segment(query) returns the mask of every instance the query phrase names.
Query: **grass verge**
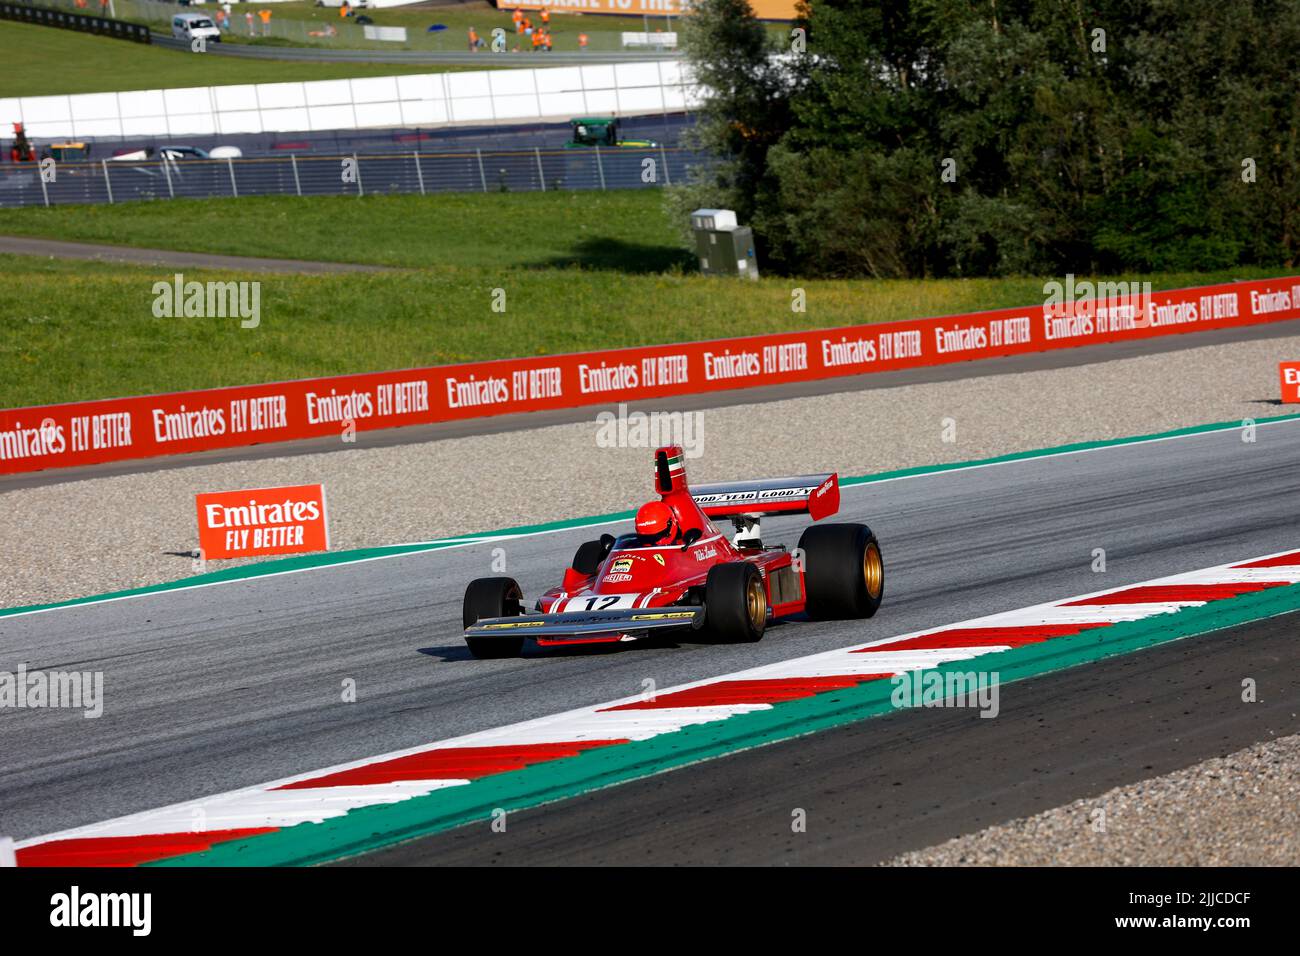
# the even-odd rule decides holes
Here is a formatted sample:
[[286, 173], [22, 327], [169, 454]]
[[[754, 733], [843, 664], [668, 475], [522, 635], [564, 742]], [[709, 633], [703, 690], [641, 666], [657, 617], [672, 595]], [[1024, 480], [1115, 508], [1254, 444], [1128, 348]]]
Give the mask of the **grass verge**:
[[[663, 215], [657, 190], [618, 193], [475, 194], [416, 197], [263, 198], [8, 210], [0, 212], [0, 232], [221, 253], [376, 263], [397, 267], [392, 272], [325, 275], [224, 274], [185, 270], [186, 278], [261, 281], [261, 327], [245, 331], [235, 319], [158, 319], [152, 315], [153, 283], [171, 280], [176, 269], [12, 256], [0, 258], [9, 280], [0, 287], [0, 408], [527, 355], [654, 344], [952, 314], [1042, 301], [1042, 277], [961, 280], [819, 281], [772, 278], [750, 283], [702, 278]], [[1147, 275], [1157, 289], [1276, 275], [1287, 270]], [[805, 289], [807, 312], [791, 311], [793, 289]], [[492, 311], [493, 289], [505, 290], [506, 311]]]
[[[352, 19], [341, 19], [337, 8], [316, 7], [314, 3], [297, 0], [273, 5], [273, 35], [278, 30], [291, 42], [336, 47], [468, 51], [468, 30], [473, 27], [485, 43], [491, 41], [493, 28], [505, 29], [509, 51], [517, 47], [524, 58], [545, 66], [546, 54], [532, 51], [529, 41], [516, 33], [512, 18], [513, 7], [503, 3], [499, 10], [484, 2], [428, 7], [370, 8], [356, 11], [372, 19], [377, 26], [407, 27], [407, 43], [367, 42], [356, 36], [361, 32]], [[662, 15], [632, 16], [588, 15], [553, 11], [549, 27], [553, 40], [553, 51], [578, 52], [578, 33], [588, 34], [588, 51], [621, 51], [621, 32], [676, 31], [679, 19]], [[327, 43], [312, 39], [307, 31], [320, 30], [326, 24], [333, 24], [341, 32]], [[542, 25], [539, 10], [524, 11], [535, 25]], [[307, 23], [306, 31], [293, 30], [290, 21]], [[781, 33], [785, 26], [772, 24], [768, 30]], [[485, 65], [490, 65], [492, 54], [482, 52]], [[429, 26], [442, 25], [445, 30], [429, 32]], [[247, 33], [239, 16], [238, 31]]]
[[323, 63], [202, 56], [171, 49], [37, 25], [0, 21], [0, 60], [5, 63], [4, 97], [38, 96], [146, 89], [167, 89], [205, 86], [335, 79], [442, 72], [460, 68], [386, 63]]

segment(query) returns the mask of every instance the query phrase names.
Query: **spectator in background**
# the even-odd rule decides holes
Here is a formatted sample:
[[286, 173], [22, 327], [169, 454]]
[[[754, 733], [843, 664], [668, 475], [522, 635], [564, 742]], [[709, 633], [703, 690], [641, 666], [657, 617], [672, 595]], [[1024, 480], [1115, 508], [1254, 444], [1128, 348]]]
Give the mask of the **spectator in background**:
[[522, 24], [523, 14], [521, 8], [516, 7], [512, 14], [512, 19], [517, 33], [522, 32]]
[[351, 16], [351, 8], [348, 0], [343, 0], [343, 1], [339, 9], [340, 13], [339, 14], [342, 19]]
[[218, 8], [215, 15], [215, 23], [219, 29], [228, 32], [229, 28], [228, 23], [228, 15], [224, 9]]
[[477, 33], [475, 27], [471, 26], [468, 32], [469, 48], [470, 52], [476, 52], [484, 45], [482, 40]]
[[580, 52], [584, 52], [588, 45], [588, 35], [584, 32], [580, 32], [578, 36], [578, 41]]
[[544, 8], [540, 12], [540, 16], [543, 26], [549, 28], [550, 16], [549, 8], [542, 7]]
[[528, 31], [531, 39], [531, 46], [533, 51], [536, 52], [541, 49], [542, 39], [542, 31], [538, 30], [534, 31], [530, 27]]
[[545, 52], [551, 52], [552, 46], [552, 36], [548, 28], [547, 30], [543, 31], [543, 48]]
[[251, 37], [255, 35], [254, 20], [254, 15], [252, 11], [246, 11], [245, 16], [249, 36]]
[[270, 31], [269, 26], [272, 14], [271, 9], [263, 9], [258, 11], [258, 15], [262, 22], [262, 36], [270, 36]]

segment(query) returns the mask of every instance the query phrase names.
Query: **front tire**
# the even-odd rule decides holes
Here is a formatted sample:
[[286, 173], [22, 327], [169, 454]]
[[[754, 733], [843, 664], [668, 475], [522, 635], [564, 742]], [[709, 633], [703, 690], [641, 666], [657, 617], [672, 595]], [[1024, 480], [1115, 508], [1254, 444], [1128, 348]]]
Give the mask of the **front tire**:
[[798, 546], [803, 555], [805, 566], [806, 610], [810, 618], [817, 620], [871, 618], [883, 602], [884, 582], [884, 566], [879, 544], [869, 527], [859, 524], [827, 524], [810, 526], [802, 533]]
[[757, 642], [762, 638], [766, 624], [768, 607], [766, 590], [757, 567], [749, 562], [740, 561], [715, 565], [708, 572], [705, 589], [705, 631], [712, 640], [723, 643]]
[[[522, 592], [515, 579], [504, 577], [474, 579], [466, 588], [463, 606], [463, 625], [467, 628], [482, 619], [515, 616], [522, 613]], [[524, 641], [523, 637], [475, 637], [467, 635], [465, 639], [471, 654], [480, 659], [493, 659], [517, 657], [521, 654]]]

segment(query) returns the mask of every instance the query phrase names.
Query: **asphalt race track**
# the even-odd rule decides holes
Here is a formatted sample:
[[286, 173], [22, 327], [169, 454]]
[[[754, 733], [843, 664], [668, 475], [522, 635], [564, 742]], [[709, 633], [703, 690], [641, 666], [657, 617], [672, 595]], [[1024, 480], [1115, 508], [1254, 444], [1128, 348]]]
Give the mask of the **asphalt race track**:
[[[467, 579], [491, 573], [492, 547], [504, 548], [508, 569], [530, 597], [556, 580], [578, 544], [605, 528], [576, 530], [0, 619], [0, 668], [103, 670], [106, 713], [93, 721], [74, 711], [16, 710], [0, 722], [0, 833], [19, 839], [639, 692], [648, 677], [661, 687], [1022, 606], [1299, 547], [1300, 420], [1260, 426], [1253, 444], [1232, 430], [845, 488], [841, 519], [870, 522], [882, 541], [888, 570], [885, 607], [873, 621], [775, 626], [758, 646], [693, 645], [532, 651], [522, 660], [482, 662], [470, 658], [460, 638], [460, 594]], [[1007, 690], [1007, 711], [992, 729], [963, 727], [970, 715], [901, 714], [707, 764], [628, 786], [652, 788], [657, 840], [681, 846], [698, 838], [699, 818], [663, 809], [792, 768], [791, 746], [810, 755], [795, 766], [804, 790], [894, 786], [928, 758], [932, 767], [946, 759], [999, 773], [1006, 815], [1093, 792], [1100, 786], [1296, 729], [1296, 681], [1252, 725], [1232, 721], [1216, 706], [1183, 706], [1177, 721], [1183, 750], [1146, 760], [1130, 701], [1143, 678], [1167, 689], [1211, 684], [1217, 665], [1295, 671], [1296, 653], [1285, 626], [1255, 625], [1257, 641], [1229, 631], [1034, 681], [1029, 691]], [[996, 821], [1000, 813], [976, 799], [945, 802], [939, 792], [933, 818], [846, 844], [860, 863]], [[1027, 784], [1041, 728], [1059, 726], [1072, 707], [1087, 711], [1087, 774], [1063, 772], [1053, 784]], [[738, 862], [782, 862], [788, 848], [765, 828], [728, 821], [703, 856], [727, 844]], [[398, 859], [485, 859], [487, 850], [451, 833], [392, 852]], [[840, 804], [841, 830], [878, 803], [897, 822], [904, 804], [865, 796]], [[606, 861], [612, 842], [571, 844], [564, 862]], [[793, 546], [803, 521], [768, 522], [765, 538]], [[573, 833], [574, 818], [561, 805], [537, 811], [556, 832]], [[789, 781], [773, 783], [775, 804], [789, 818]], [[1093, 548], [1107, 549], [1108, 573], [1090, 571]], [[355, 679], [358, 702], [340, 703], [341, 681]], [[1118, 692], [1114, 680], [1130, 660], [1135, 684]], [[1171, 702], [1157, 700], [1151, 720], [1172, 719]], [[628, 507], [651, 495], [648, 488], [628, 488]]]

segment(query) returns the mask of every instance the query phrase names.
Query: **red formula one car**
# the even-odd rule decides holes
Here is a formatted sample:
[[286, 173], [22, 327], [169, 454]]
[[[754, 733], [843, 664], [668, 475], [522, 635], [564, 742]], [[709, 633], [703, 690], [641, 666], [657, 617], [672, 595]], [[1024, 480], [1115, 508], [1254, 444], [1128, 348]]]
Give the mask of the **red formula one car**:
[[[759, 520], [764, 515], [809, 514], [815, 521], [835, 513], [839, 506], [838, 475], [831, 474], [702, 486], [693, 492], [688, 489], [681, 447], [669, 446], [655, 451], [655, 489], [659, 496], [637, 512], [635, 532], [582, 544], [559, 585], [540, 596], [533, 613], [527, 613], [520, 586], [511, 577], [476, 578], [466, 589], [463, 612], [466, 642], [476, 658], [517, 657], [527, 638], [546, 645], [628, 641], [667, 630], [713, 642], [760, 641], [768, 622], [803, 613], [815, 619], [872, 617], [883, 599], [884, 571], [879, 544], [868, 526], [857, 524], [817, 524], [805, 529], [794, 552], [761, 544]], [[714, 518], [730, 518], [737, 532], [730, 541], [711, 523]]]

